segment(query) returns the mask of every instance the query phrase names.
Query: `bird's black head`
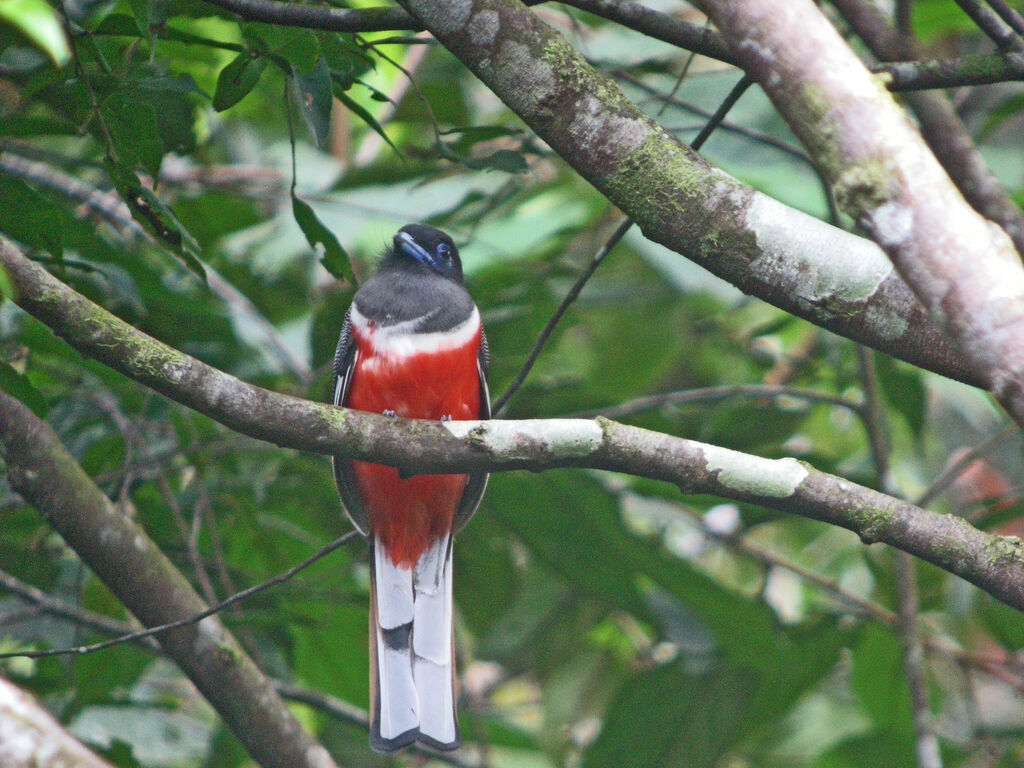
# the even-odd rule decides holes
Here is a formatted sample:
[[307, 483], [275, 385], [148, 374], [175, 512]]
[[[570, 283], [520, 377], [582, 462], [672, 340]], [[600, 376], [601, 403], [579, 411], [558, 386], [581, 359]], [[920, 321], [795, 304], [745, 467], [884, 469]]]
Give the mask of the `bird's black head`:
[[401, 228], [393, 238], [393, 254], [399, 259], [408, 259], [425, 266], [445, 277], [461, 284], [463, 280], [462, 266], [457, 248], [451, 238], [445, 233], [428, 225], [418, 224], [409, 224]]

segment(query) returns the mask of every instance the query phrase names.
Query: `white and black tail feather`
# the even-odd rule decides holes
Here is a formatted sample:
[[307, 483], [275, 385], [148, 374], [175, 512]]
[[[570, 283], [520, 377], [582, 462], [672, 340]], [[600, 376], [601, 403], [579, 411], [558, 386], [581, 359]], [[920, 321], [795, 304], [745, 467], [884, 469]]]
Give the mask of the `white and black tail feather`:
[[452, 637], [452, 591], [451, 536], [434, 541], [413, 569], [396, 567], [382, 547], [375, 542], [371, 559], [372, 587], [371, 626], [376, 636], [370, 638], [372, 697], [371, 747], [380, 752], [392, 752], [417, 741], [442, 750], [456, 749], [461, 742], [456, 714], [453, 642]]

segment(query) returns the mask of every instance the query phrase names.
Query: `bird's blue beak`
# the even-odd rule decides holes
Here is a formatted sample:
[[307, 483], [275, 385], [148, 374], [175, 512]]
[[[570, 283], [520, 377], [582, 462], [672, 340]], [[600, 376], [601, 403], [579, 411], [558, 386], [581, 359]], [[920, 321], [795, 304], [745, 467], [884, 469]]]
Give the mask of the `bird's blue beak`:
[[414, 259], [426, 265], [430, 265], [434, 262], [432, 256], [420, 245], [415, 240], [411, 235], [405, 232], [399, 231], [394, 238], [394, 245], [396, 250], [400, 250]]

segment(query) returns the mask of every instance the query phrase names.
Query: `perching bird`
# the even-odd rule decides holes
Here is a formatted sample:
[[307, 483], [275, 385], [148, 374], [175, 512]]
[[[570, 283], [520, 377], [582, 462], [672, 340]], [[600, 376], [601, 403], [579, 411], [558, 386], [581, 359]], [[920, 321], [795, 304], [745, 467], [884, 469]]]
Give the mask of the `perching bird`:
[[[461, 743], [456, 711], [452, 624], [452, 538], [471, 518], [484, 492], [487, 474], [423, 475], [403, 479], [389, 466], [335, 458], [335, 475], [342, 502], [357, 528], [370, 540], [371, 591], [370, 628], [371, 748], [390, 753], [417, 740], [439, 749], [455, 749]], [[486, 377], [488, 350], [478, 310], [465, 288], [459, 253], [450, 237], [431, 226], [412, 224], [400, 228], [374, 275], [357, 292], [345, 320], [335, 358], [335, 405], [394, 416], [438, 420], [489, 419], [490, 409]]]

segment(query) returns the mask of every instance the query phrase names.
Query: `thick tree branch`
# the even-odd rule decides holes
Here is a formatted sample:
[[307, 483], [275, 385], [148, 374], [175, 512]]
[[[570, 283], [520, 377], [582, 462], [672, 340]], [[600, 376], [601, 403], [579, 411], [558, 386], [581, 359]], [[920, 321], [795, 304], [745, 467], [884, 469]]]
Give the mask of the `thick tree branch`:
[[[609, 421], [573, 419], [467, 422], [434, 422], [397, 419], [309, 402], [252, 386], [158, 342], [96, 306], [0, 241], [0, 260], [16, 293], [16, 302], [84, 354], [237, 431], [290, 448], [387, 463], [408, 473], [527, 469], [536, 471], [559, 466], [591, 467], [667, 481], [687, 493], [711, 494], [770, 507], [847, 528], [869, 543], [883, 541], [963, 577], [1008, 604], [1024, 611], [1024, 545], [1019, 539], [994, 536], [975, 529], [961, 518], [936, 514], [828, 474], [793, 459], [770, 460]], [[152, 574], [147, 558], [159, 556], [144, 539], [144, 552], [133, 549], [134, 534], [119, 535], [107, 543], [126, 546], [129, 551], [93, 565], [116, 585], [125, 557], [142, 579]], [[100, 505], [94, 524], [75, 527], [95, 545], [105, 545], [101, 531], [114, 520], [115, 511], [94, 485], [82, 475], [67, 499], [80, 491], [85, 503]], [[54, 489], [56, 466], [19, 490], [56, 519], [62, 508], [54, 509], [47, 489]], [[164, 619], [148, 613], [165, 605], [161, 600], [147, 600], [132, 611], [148, 625]], [[9, 457], [19, 455], [20, 445], [10, 446], [10, 430], [0, 422]], [[170, 635], [175, 638], [195, 641], [196, 629], [184, 628]], [[191, 614], [204, 608], [189, 587]], [[133, 594], [149, 597], [148, 589]], [[119, 524], [130, 524], [117, 514]]]
[[989, 389], [1020, 425], [1024, 423], [1024, 269], [1008, 236], [969, 207], [894, 101], [878, 84], [811, 0], [791, 0], [784, 4], [768, 0], [705, 0], [699, 4], [709, 13], [743, 62], [747, 72], [755, 77], [836, 187], [838, 202], [873, 236], [971, 364]]
[[925, 368], [974, 384], [979, 381], [945, 340], [882, 253], [875, 245], [778, 203], [712, 167], [640, 111], [614, 84], [594, 71], [569, 43], [515, 0], [478, 0], [458, 5], [458, 13], [442, 0], [415, 0], [409, 4], [439, 40], [457, 56], [567, 162], [630, 217], [650, 239], [686, 256], [744, 291], [828, 329]]
[[227, 10], [245, 19], [286, 26], [294, 26], [340, 32], [364, 32], [398, 30], [415, 30], [420, 27], [413, 18], [399, 8], [385, 6], [356, 9], [348, 9], [284, 2], [277, 0], [205, 0], [210, 4]]
[[[1024, 213], [992, 173], [957, 114], [950, 99], [943, 93], [922, 92], [905, 94], [904, 98], [918, 119], [922, 134], [937, 158], [968, 201], [978, 211], [1004, 228], [1013, 240], [1018, 251], [1024, 258]], [[833, 4], [878, 59], [893, 61], [903, 58], [917, 58], [919, 53], [913, 40], [901, 36], [872, 2], [865, 0], [832, 0]], [[904, 65], [897, 62], [889, 74], [895, 77]], [[1013, 55], [1024, 65], [1024, 54]]]
[[[206, 607], [190, 585], [136, 523], [119, 511], [88, 477], [63, 446], [53, 431], [17, 400], [0, 391], [0, 446], [4, 447], [10, 484], [40, 511], [82, 559], [143, 624], [152, 626], [192, 617]], [[326, 751], [304, 732], [267, 679], [215, 616], [159, 635], [160, 644], [202, 692], [259, 764], [268, 768], [332, 768], [335, 764]]]

